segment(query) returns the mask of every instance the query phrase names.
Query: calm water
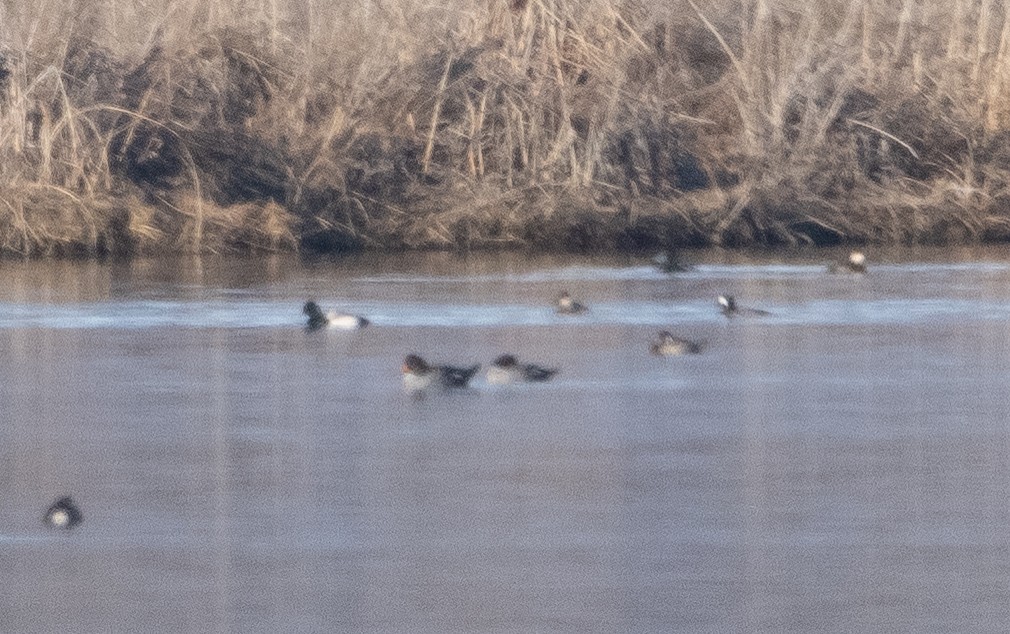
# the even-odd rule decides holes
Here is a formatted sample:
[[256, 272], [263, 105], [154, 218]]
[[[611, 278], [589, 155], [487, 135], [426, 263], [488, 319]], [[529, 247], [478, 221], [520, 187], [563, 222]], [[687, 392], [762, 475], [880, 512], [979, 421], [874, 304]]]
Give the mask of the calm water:
[[[304, 262], [291, 258], [141, 261], [109, 264], [0, 262], [0, 632], [253, 632], [613, 632], [1010, 631], [1010, 255], [1004, 249], [875, 253], [867, 276], [827, 275], [822, 251], [781, 256], [700, 252], [696, 270], [673, 277], [654, 271], [647, 259], [421, 255]], [[485, 363], [505, 351], [564, 370], [551, 384], [496, 389], [479, 380], [466, 392], [412, 400], [401, 392], [399, 366], [408, 351], [442, 362]], [[305, 332], [299, 306], [309, 298], [369, 316], [375, 326], [356, 333]], [[709, 344], [702, 356], [668, 359], [648, 356], [648, 340], [662, 327]], [[79, 500], [86, 522], [74, 531], [57, 533], [41, 525], [42, 511], [62, 492]], [[713, 300], [723, 291], [773, 313], [769, 318], [726, 320]], [[592, 306], [585, 317], [559, 318], [547, 306], [563, 287]]]

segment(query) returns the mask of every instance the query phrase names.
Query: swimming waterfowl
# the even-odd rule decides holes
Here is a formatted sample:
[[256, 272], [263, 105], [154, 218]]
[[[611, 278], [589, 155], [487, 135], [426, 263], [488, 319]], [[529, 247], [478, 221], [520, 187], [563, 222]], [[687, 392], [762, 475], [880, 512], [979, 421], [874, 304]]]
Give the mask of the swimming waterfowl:
[[658, 336], [658, 339], [651, 343], [650, 348], [651, 353], [658, 356], [679, 356], [689, 354], [699, 354], [702, 350], [703, 344], [694, 342], [678, 337], [667, 331], [661, 331]]
[[44, 517], [44, 522], [52, 528], [69, 529], [73, 528], [83, 521], [83, 516], [80, 510], [69, 496], [63, 496], [49, 507]]
[[567, 290], [564, 290], [558, 297], [555, 303], [556, 311], [559, 314], [579, 314], [587, 311], [588, 307], [576, 301], [572, 298]]
[[676, 250], [670, 248], [659, 253], [652, 258], [653, 262], [661, 272], [668, 273], [686, 272], [690, 270], [691, 266], [684, 261]]
[[559, 369], [547, 368], [528, 363], [520, 364], [515, 356], [511, 354], [503, 354], [497, 358], [487, 372], [487, 382], [493, 384], [505, 384], [525, 382], [543, 382], [548, 380], [558, 373]]
[[725, 295], [720, 295], [717, 300], [718, 305], [720, 306], [722, 313], [728, 317], [737, 316], [766, 316], [771, 314], [767, 311], [759, 309], [739, 307], [736, 302], [733, 296]]
[[315, 301], [307, 301], [303, 307], [303, 312], [308, 318], [307, 327], [311, 330], [315, 330], [323, 328], [331, 328], [336, 329], [351, 330], [363, 328], [370, 323], [368, 319], [359, 316], [331, 311], [324, 313]]
[[834, 273], [865, 273], [867, 269], [865, 254], [859, 251], [852, 251], [844, 262], [836, 262], [829, 265], [829, 272]]
[[445, 365], [429, 365], [426, 361], [416, 354], [410, 354], [405, 358], [402, 368], [404, 387], [410, 392], [420, 392], [434, 387], [447, 388], [465, 388], [480, 368], [479, 364], [464, 368]]

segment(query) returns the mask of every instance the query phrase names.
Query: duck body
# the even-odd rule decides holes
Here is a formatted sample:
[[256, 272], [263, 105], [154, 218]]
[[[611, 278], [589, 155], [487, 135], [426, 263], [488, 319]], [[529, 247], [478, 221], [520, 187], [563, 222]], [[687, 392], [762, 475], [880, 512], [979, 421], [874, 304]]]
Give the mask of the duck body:
[[672, 249], [668, 249], [659, 253], [651, 259], [659, 271], [670, 274], [689, 271], [691, 268], [690, 264], [685, 263], [676, 250]]
[[369, 320], [363, 317], [334, 311], [325, 312], [313, 301], [307, 301], [303, 307], [303, 313], [308, 317], [307, 326], [308, 330], [316, 330], [325, 328], [345, 330], [354, 330], [363, 328], [370, 324]]
[[667, 331], [661, 331], [658, 338], [650, 346], [651, 353], [658, 356], [679, 356], [691, 354], [699, 354], [703, 348], [703, 344], [691, 341], [678, 337]]
[[69, 530], [80, 524], [83, 520], [83, 516], [80, 510], [69, 496], [63, 496], [51, 505], [46, 512], [43, 519], [46, 524], [52, 528], [56, 528]]
[[720, 307], [722, 313], [727, 317], [744, 316], [767, 316], [771, 314], [767, 311], [758, 309], [742, 307], [738, 306], [733, 296], [725, 295], [720, 295], [717, 300], [717, 303]]
[[555, 309], [558, 314], [569, 315], [581, 314], [587, 311], [588, 307], [574, 300], [567, 291], [563, 291], [556, 300], [555, 305]]
[[467, 387], [470, 381], [480, 368], [479, 364], [467, 367], [461, 367], [446, 365], [430, 365], [419, 356], [412, 354], [405, 358], [402, 368], [404, 388], [409, 392], [421, 392], [436, 388], [446, 389]]
[[535, 364], [525, 363], [519, 363], [515, 356], [510, 354], [506, 354], [498, 357], [487, 372], [487, 382], [493, 384], [510, 384], [528, 382], [543, 382], [550, 379], [560, 371], [555, 368], [546, 368]]
[[851, 252], [846, 260], [842, 262], [836, 262], [829, 265], [828, 270], [832, 273], [850, 273], [861, 274], [867, 271], [866, 257], [862, 252], [856, 251]]

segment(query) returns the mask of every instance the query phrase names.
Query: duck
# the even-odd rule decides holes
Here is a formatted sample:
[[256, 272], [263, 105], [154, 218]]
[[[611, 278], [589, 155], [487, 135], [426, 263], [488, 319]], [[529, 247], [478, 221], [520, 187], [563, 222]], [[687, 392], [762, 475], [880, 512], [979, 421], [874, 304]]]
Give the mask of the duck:
[[675, 336], [668, 331], [661, 331], [658, 336], [658, 339], [651, 343], [650, 350], [653, 355], [662, 356], [678, 356], [690, 354], [699, 354], [702, 350], [703, 344], [694, 342]]
[[666, 273], [672, 273], [685, 272], [690, 270], [691, 266], [684, 261], [676, 250], [669, 248], [652, 257], [652, 261], [661, 272]]
[[307, 327], [310, 331], [325, 328], [348, 330], [360, 329], [369, 325], [370, 321], [364, 317], [332, 311], [324, 313], [315, 301], [307, 301], [303, 307], [303, 312], [308, 318]]
[[728, 317], [739, 316], [766, 316], [772, 314], [767, 311], [759, 309], [739, 307], [736, 303], [735, 298], [729, 295], [721, 295], [717, 298], [717, 302], [720, 307], [723, 314]]
[[543, 382], [550, 379], [560, 371], [555, 368], [546, 368], [535, 364], [527, 363], [520, 364], [514, 354], [503, 354], [496, 358], [486, 375], [487, 382], [493, 384], [506, 384], [526, 382]]
[[571, 315], [585, 313], [588, 309], [588, 307], [573, 299], [566, 289], [558, 297], [555, 303], [556, 311], [559, 314]]
[[425, 391], [431, 388], [465, 388], [480, 368], [480, 363], [469, 367], [458, 367], [446, 365], [431, 365], [418, 355], [410, 354], [405, 357], [402, 367], [403, 381], [405, 389], [409, 392], [418, 392]]
[[69, 530], [80, 524], [83, 520], [83, 515], [70, 496], [62, 496], [48, 508], [44, 516], [44, 522], [52, 528], [56, 528]]
[[865, 254], [859, 251], [852, 251], [844, 262], [835, 262], [830, 264], [828, 268], [830, 273], [856, 273], [861, 274], [867, 272], [866, 258]]

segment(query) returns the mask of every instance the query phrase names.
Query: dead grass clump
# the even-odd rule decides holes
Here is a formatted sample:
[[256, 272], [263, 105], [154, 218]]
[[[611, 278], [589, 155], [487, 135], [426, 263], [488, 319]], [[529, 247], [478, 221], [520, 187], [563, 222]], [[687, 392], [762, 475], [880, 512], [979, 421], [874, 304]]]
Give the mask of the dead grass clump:
[[[444, 185], [440, 176], [422, 171], [421, 159], [424, 149], [420, 142], [409, 137], [370, 132], [357, 135], [347, 133], [334, 141], [326, 159], [317, 161], [309, 179], [299, 184], [296, 195], [292, 196], [291, 208], [298, 218], [302, 246], [311, 250], [342, 250], [396, 244], [399, 229], [410, 208], [419, 209], [425, 206], [422, 199], [436, 193], [423, 191], [425, 187], [436, 189]], [[422, 212], [414, 211], [410, 215], [415, 217]]]
[[26, 256], [65, 255], [123, 255], [151, 250], [160, 244], [163, 237], [155, 225], [156, 209], [131, 196], [80, 198], [65, 190], [22, 184], [15, 192], [7, 191], [0, 193], [0, 251]]
[[412, 207], [412, 212], [398, 216], [397, 221], [383, 227], [385, 238], [412, 248], [443, 249], [530, 248], [546, 250], [586, 251], [597, 249], [639, 249], [666, 246], [699, 246], [707, 243], [688, 215], [680, 213], [672, 204], [655, 197], [643, 197], [628, 204], [615, 204], [614, 199], [588, 191], [557, 186], [506, 190], [487, 184], [474, 188], [460, 182], [455, 195], [433, 196], [425, 200], [423, 205]]
[[290, 159], [284, 150], [244, 131], [207, 130], [197, 129], [182, 135], [196, 171], [202, 194], [220, 205], [228, 205], [237, 203], [269, 201], [279, 203], [287, 203], [288, 189], [291, 185]]
[[601, 169], [601, 176], [613, 184], [630, 188], [634, 195], [668, 196], [709, 187], [712, 179], [710, 173], [693, 152], [697, 144], [689, 127], [676, 125], [668, 120], [652, 121], [647, 119], [613, 135], [605, 154], [606, 169]]
[[950, 98], [940, 95], [931, 96], [919, 93], [892, 104], [888, 104], [879, 110], [876, 117], [880, 128], [889, 132], [893, 139], [877, 134], [873, 144], [868, 144], [876, 154], [876, 163], [880, 165], [880, 170], [887, 171], [888, 165], [917, 180], [928, 180], [957, 169], [970, 159], [973, 146], [977, 146], [982, 131], [978, 123], [966, 119]]
[[168, 237], [176, 244], [175, 249], [218, 253], [260, 251], [278, 251], [291, 250], [297, 247], [297, 239], [294, 231], [295, 217], [280, 205], [273, 201], [240, 203], [224, 206], [189, 195], [184, 197], [176, 204], [170, 205], [172, 215], [168, 229], [173, 233]]
[[8, 58], [9, 53], [1, 48], [0, 49], [0, 95], [6, 95], [9, 89], [9, 83], [12, 70]]
[[124, 106], [116, 134], [111, 143], [111, 154], [118, 171], [133, 182], [143, 187], [165, 190], [186, 187], [202, 190], [221, 204], [267, 198], [283, 201], [288, 177], [283, 166], [286, 162], [282, 151], [247, 133], [247, 123], [272, 96], [275, 76], [270, 65], [237, 34], [224, 31], [199, 38], [193, 45], [176, 48], [160, 45], [151, 48], [142, 62], [129, 72], [123, 80]]
[[[127, 63], [107, 48], [96, 45], [93, 41], [79, 37], [73, 37], [63, 57], [61, 71], [66, 80], [65, 86], [67, 101], [75, 107], [82, 108], [123, 103], [124, 78], [127, 71]], [[108, 131], [120, 115], [112, 110], [99, 110], [94, 116], [101, 117], [96, 120], [98, 130]], [[57, 113], [60, 104], [56, 101], [53, 105]]]

